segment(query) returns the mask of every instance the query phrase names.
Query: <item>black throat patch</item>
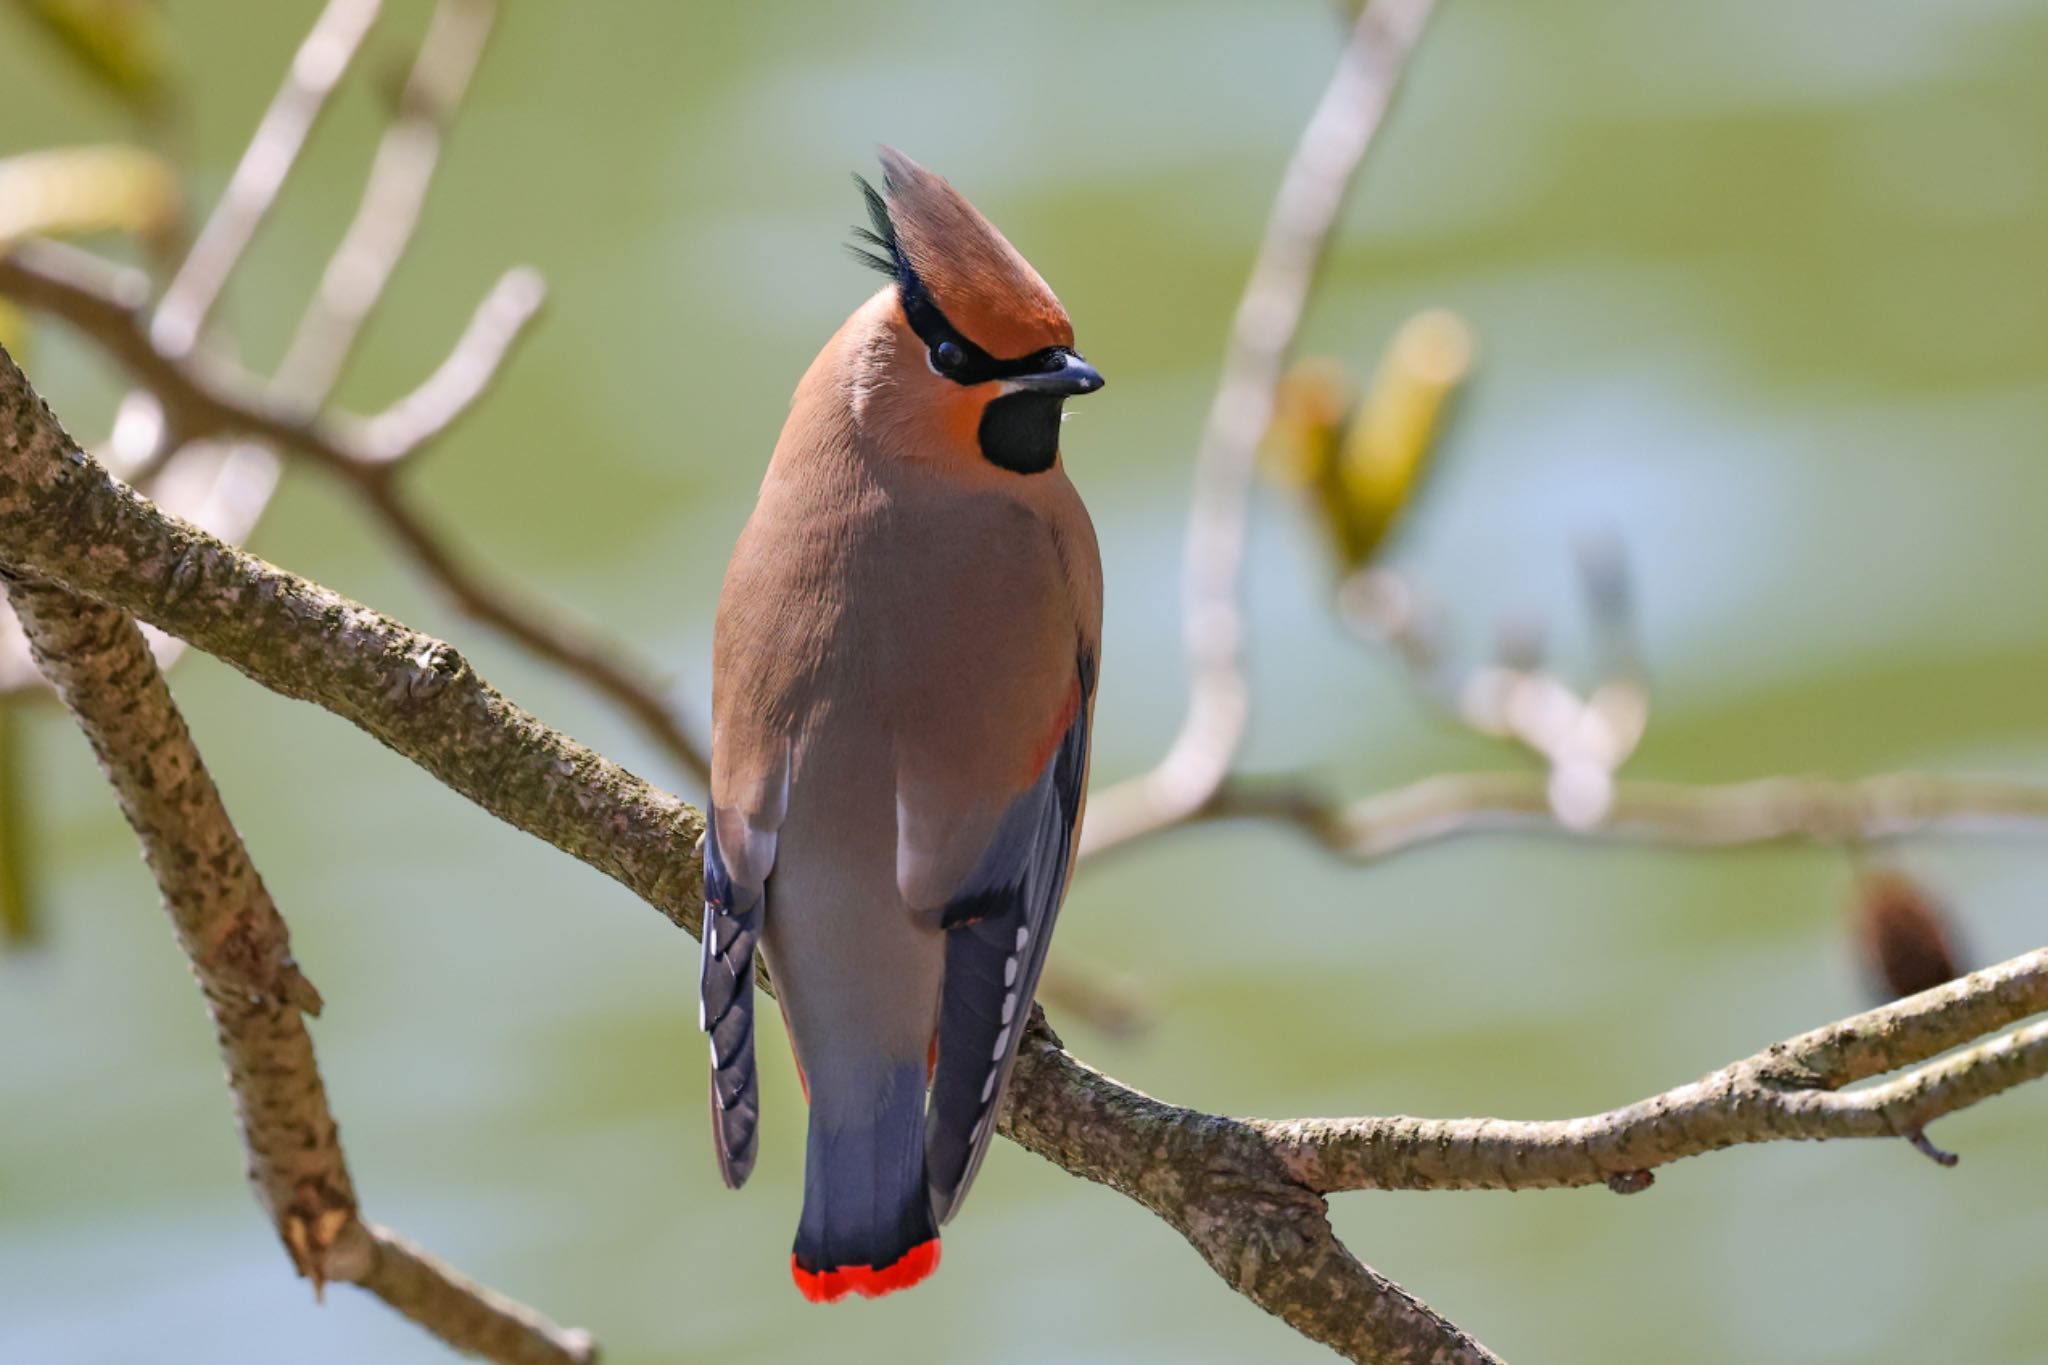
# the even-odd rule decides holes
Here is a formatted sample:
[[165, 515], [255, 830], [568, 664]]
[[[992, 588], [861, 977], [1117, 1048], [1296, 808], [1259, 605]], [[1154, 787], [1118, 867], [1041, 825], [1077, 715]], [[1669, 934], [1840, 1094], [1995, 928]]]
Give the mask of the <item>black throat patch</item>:
[[978, 439], [983, 456], [997, 466], [1019, 474], [1041, 473], [1051, 468], [1059, 455], [1059, 434], [1064, 396], [1029, 392], [1015, 392], [992, 400], [985, 408], [978, 428]]

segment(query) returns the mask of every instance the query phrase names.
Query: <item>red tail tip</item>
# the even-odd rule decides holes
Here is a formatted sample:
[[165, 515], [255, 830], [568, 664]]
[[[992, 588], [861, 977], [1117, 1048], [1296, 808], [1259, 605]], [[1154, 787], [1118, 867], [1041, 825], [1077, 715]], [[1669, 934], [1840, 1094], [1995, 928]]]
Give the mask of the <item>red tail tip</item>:
[[812, 1302], [833, 1302], [855, 1293], [870, 1299], [908, 1288], [922, 1281], [936, 1270], [940, 1259], [940, 1240], [933, 1238], [914, 1247], [893, 1263], [880, 1269], [866, 1265], [848, 1266], [816, 1271], [803, 1270], [793, 1254], [791, 1260], [792, 1278], [803, 1297]]

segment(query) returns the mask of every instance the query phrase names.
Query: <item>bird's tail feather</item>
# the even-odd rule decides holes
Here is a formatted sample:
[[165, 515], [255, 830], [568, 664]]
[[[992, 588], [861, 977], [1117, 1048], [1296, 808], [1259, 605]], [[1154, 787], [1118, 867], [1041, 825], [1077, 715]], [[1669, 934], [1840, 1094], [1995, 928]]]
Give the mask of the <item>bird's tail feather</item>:
[[730, 1188], [740, 1189], [752, 1170], [758, 1150], [760, 1100], [754, 1041], [754, 952], [762, 930], [763, 892], [734, 882], [720, 852], [712, 813], [707, 812], [703, 867], [706, 892], [700, 983], [700, 1025], [709, 1038], [711, 1058], [711, 1112], [714, 1146], [723, 1179]]
[[792, 1257], [792, 1276], [805, 1299], [824, 1303], [855, 1294], [873, 1298], [919, 1283], [937, 1268], [940, 1246], [927, 1189], [924, 1144], [924, 1075], [921, 1063], [898, 1067], [876, 1105], [870, 1092], [861, 1113], [845, 1115], [823, 1095], [815, 1095], [810, 1115], [804, 1207]]

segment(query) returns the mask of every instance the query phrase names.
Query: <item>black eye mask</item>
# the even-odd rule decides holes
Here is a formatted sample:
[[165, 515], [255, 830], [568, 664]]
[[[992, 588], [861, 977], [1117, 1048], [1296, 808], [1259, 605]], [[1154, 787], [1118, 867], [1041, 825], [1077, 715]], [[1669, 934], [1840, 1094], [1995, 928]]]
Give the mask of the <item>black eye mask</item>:
[[915, 334], [925, 343], [933, 371], [964, 386], [1000, 379], [1059, 372], [1069, 351], [1057, 346], [1044, 348], [1023, 358], [998, 360], [959, 332], [939, 309], [900, 246], [884, 198], [857, 174], [854, 178], [866, 201], [873, 228], [854, 228], [858, 242], [848, 247], [857, 262], [897, 280], [901, 305]]

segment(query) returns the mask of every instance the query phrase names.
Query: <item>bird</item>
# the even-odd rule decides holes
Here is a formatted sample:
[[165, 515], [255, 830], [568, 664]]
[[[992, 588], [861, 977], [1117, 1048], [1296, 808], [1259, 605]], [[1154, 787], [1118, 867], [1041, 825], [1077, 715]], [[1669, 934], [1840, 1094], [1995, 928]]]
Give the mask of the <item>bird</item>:
[[939, 1227], [959, 1211], [987, 1150], [1074, 862], [1088, 773], [1102, 623], [1102, 572], [1094, 527], [1060, 457], [1064, 401], [1102, 389], [1105, 380], [1076, 350], [1071, 320], [1040, 274], [953, 186], [898, 151], [881, 147], [882, 189], [856, 176], [870, 219], [851, 251], [888, 281], [849, 317], [804, 373], [722, 586], [714, 632], [710, 801], [706, 810], [700, 1023], [710, 1039], [713, 1142], [724, 1183], [739, 1189], [757, 1160], [762, 1103], [755, 1057], [755, 953], [765, 954], [809, 1109], [803, 1203], [790, 1263], [797, 1289], [813, 1303], [889, 1293], [923, 1281], [939, 1264]]

